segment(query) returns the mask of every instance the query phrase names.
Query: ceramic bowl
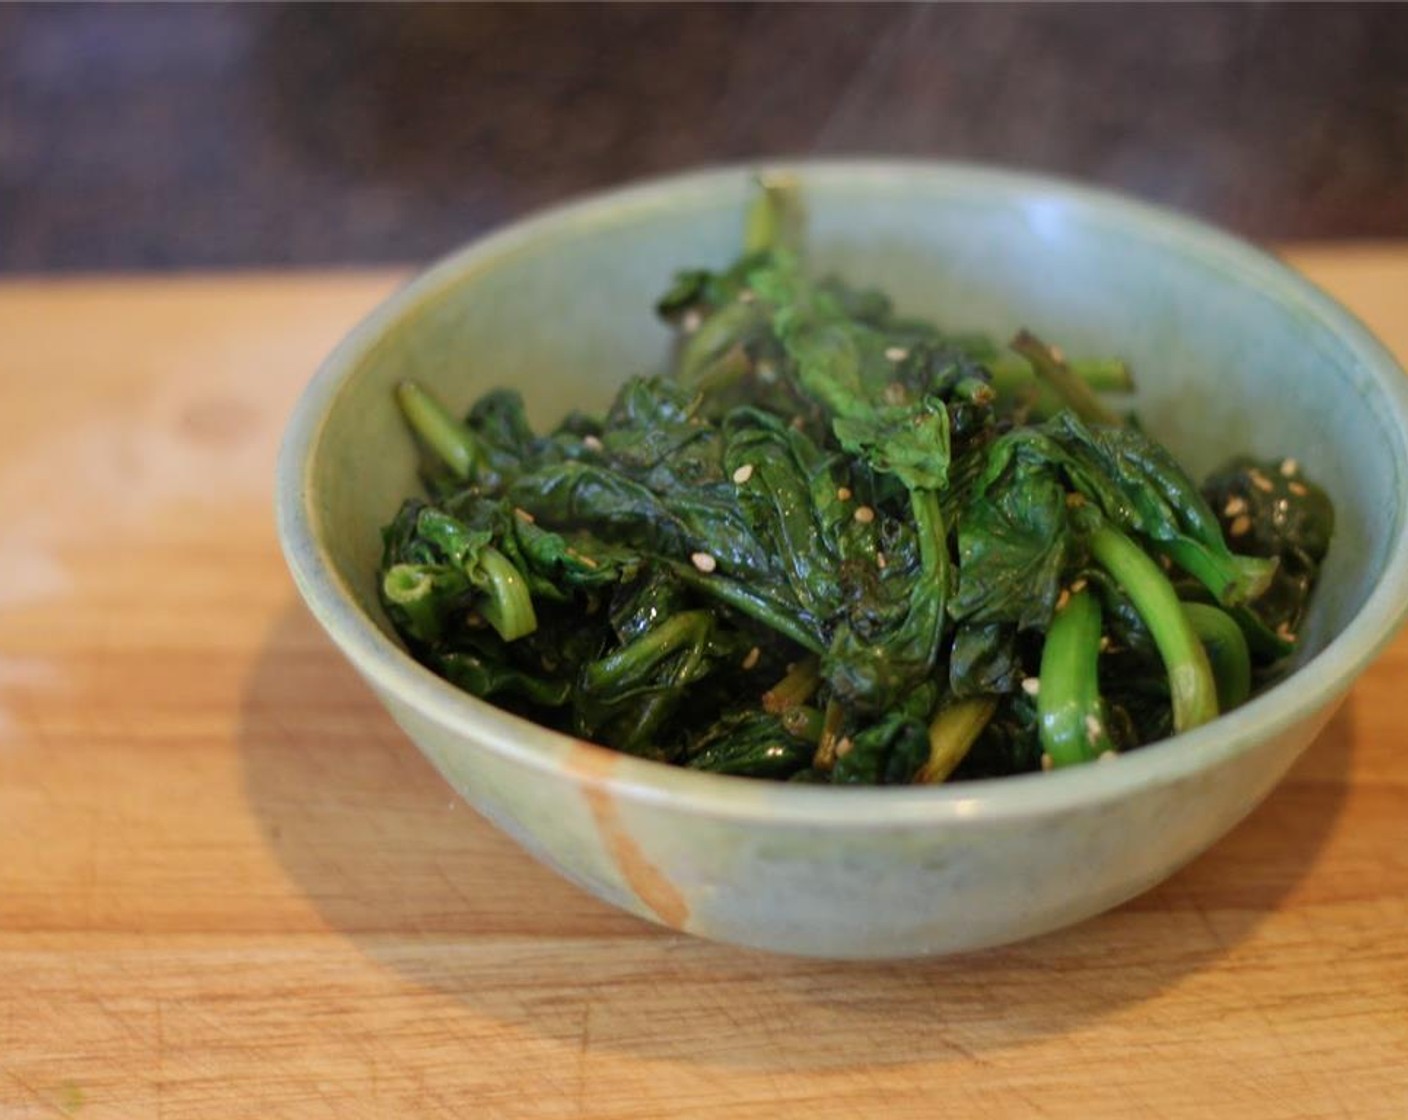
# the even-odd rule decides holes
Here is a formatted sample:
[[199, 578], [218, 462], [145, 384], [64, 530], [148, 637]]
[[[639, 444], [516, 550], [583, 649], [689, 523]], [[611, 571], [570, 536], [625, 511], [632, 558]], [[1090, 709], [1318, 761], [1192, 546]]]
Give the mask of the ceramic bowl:
[[374, 587], [380, 527], [416, 485], [413, 450], [391, 397], [395, 381], [414, 377], [460, 408], [494, 385], [521, 389], [535, 423], [551, 423], [572, 406], [602, 406], [625, 375], [661, 366], [669, 337], [650, 309], [677, 267], [725, 264], [736, 254], [753, 167], [705, 171], [602, 194], [522, 222], [452, 254], [388, 299], [330, 355], [298, 403], [281, 453], [277, 486], [278, 525], [289, 565], [309, 608], [401, 726], [464, 799], [540, 859], [592, 893], [639, 916], [708, 938], [788, 953], [838, 958], [886, 958], [956, 952], [1030, 937], [1095, 915], [1151, 887], [1223, 836], [1270, 791], [1328, 720], [1354, 680], [1398, 628], [1408, 602], [1404, 501], [1408, 443], [1408, 385], [1395, 361], [1348, 312], [1302, 278], [1252, 246], [1174, 214], [1066, 183], [966, 166], [881, 161], [789, 164], [806, 194], [815, 266], [885, 287], [903, 308], [951, 326], [1007, 336], [1022, 324], [1073, 352], [1116, 353], [1131, 360], [1141, 387], [1135, 403], [1148, 425], [1198, 475], [1234, 451], [1295, 456], [1337, 504], [1337, 531], [1291, 678], [1209, 725], [1100, 765], [950, 786], [854, 789], [777, 784], [686, 771], [608, 751], [538, 727], [450, 687], [404, 653], [378, 608]]

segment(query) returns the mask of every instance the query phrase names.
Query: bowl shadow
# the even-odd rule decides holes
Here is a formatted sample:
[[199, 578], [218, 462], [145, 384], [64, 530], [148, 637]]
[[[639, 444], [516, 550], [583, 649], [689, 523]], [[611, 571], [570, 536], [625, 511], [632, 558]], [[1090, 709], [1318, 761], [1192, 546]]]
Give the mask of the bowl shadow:
[[252, 665], [242, 699], [239, 740], [248, 804], [294, 888], [305, 895], [327, 928], [348, 938], [365, 956], [462, 1012], [580, 1055], [596, 1049], [711, 1067], [795, 1072], [981, 1058], [983, 1053], [1018, 1047], [1150, 999], [1233, 950], [1293, 892], [1314, 864], [1343, 807], [1354, 746], [1353, 697], [1265, 802], [1215, 847], [1154, 890], [1101, 917], [1029, 942], [953, 958], [863, 964], [790, 958], [718, 945], [656, 927], [599, 902], [540, 865], [464, 805], [411, 744], [300, 604], [291, 601], [272, 626]]

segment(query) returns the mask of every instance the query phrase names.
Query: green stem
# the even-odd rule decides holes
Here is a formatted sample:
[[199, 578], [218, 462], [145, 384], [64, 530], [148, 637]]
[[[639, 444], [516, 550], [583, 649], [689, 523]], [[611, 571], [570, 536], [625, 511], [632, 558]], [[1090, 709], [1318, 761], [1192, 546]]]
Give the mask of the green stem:
[[758, 184], [761, 189], [749, 206], [745, 217], [744, 250], [746, 255], [781, 249], [796, 252], [801, 251], [805, 224], [805, 213], [795, 179], [785, 176], [765, 176], [759, 178]]
[[1255, 600], [1268, 588], [1278, 567], [1278, 560], [1227, 553], [1221, 555], [1192, 538], [1184, 537], [1173, 540], [1152, 542], [1153, 546], [1183, 570], [1203, 584], [1220, 604], [1230, 607]]
[[434, 576], [421, 565], [397, 564], [387, 570], [382, 580], [382, 591], [387, 601], [395, 605], [402, 612], [407, 628], [416, 639], [426, 643], [434, 642], [441, 635], [441, 620], [435, 608]]
[[611, 654], [585, 665], [582, 672], [582, 682], [591, 691], [618, 690], [647, 682], [650, 676], [664, 660], [682, 649], [690, 649], [691, 653], [671, 675], [670, 685], [690, 678], [702, 657], [712, 625], [712, 619], [708, 612], [698, 610], [678, 613]]
[[763, 695], [762, 704], [765, 711], [774, 714], [781, 714], [806, 703], [810, 700], [820, 683], [820, 663], [816, 656], [808, 656], [794, 664], [783, 678]]
[[482, 460], [482, 452], [475, 437], [468, 427], [452, 415], [439, 400], [413, 381], [403, 381], [396, 387], [396, 397], [404, 417], [421, 442], [461, 481], [467, 481], [475, 475]]
[[1172, 586], [1158, 565], [1124, 535], [1102, 523], [1090, 533], [1089, 543], [1096, 560], [1118, 581], [1138, 610], [1160, 651], [1169, 679], [1175, 732], [1183, 732], [1214, 719], [1218, 713], [1217, 695], [1210, 662]]
[[1104, 406], [1088, 383], [1081, 378], [1043, 342], [1024, 329], [1012, 340], [1011, 348], [1027, 358], [1038, 377], [1052, 389], [1064, 405], [1085, 422], [1110, 426], [1122, 426], [1121, 419]]
[[1215, 680], [1220, 709], [1226, 712], [1246, 702], [1251, 693], [1251, 663], [1248, 642], [1237, 622], [1225, 612], [1215, 607], [1199, 603], [1183, 603], [1183, 609], [1208, 654]]
[[1097, 600], [1089, 591], [1081, 591], [1071, 595], [1067, 603], [1055, 615], [1046, 636], [1042, 652], [1037, 703], [1040, 740], [1046, 754], [1056, 768], [1092, 761], [1115, 748], [1108, 731], [1108, 717], [1099, 688], [1098, 665], [1101, 630], [1101, 611]]
[[738, 582], [717, 574], [705, 575], [689, 564], [670, 562], [670, 568], [683, 582], [695, 589], [713, 597], [795, 642], [806, 649], [819, 654], [825, 651], [826, 646], [797, 619], [782, 608]]
[[[991, 376], [991, 387], [1003, 397], [1035, 392], [1034, 406], [1039, 413], [1048, 414], [1058, 411], [1063, 403], [1055, 392], [1037, 377], [1030, 361], [1016, 352], [1004, 350], [984, 363]], [[1127, 393], [1134, 390], [1133, 378], [1126, 363], [1118, 359], [1070, 359], [1067, 364], [1071, 371], [1096, 392]]]
[[477, 570], [469, 573], [471, 581], [486, 598], [482, 602], [476, 601], [476, 608], [505, 641], [513, 641], [532, 633], [537, 629], [537, 622], [527, 582], [511, 561], [493, 547], [485, 546], [478, 559]]
[[947, 779], [962, 761], [995, 713], [998, 705], [998, 698], [983, 696], [959, 701], [943, 709], [934, 717], [929, 727], [929, 757], [912, 780], [917, 784], [937, 784]]

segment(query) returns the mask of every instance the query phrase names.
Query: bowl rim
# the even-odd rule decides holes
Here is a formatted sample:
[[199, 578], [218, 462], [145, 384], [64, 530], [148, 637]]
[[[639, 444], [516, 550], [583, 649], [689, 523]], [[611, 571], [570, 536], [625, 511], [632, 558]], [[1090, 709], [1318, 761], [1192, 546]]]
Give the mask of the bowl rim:
[[463, 749], [487, 749], [535, 770], [557, 774], [625, 799], [722, 819], [779, 821], [829, 827], [915, 826], [977, 818], [994, 819], [1070, 812], [1127, 796], [1137, 789], [1187, 780], [1252, 749], [1257, 743], [1332, 711], [1359, 674], [1393, 638], [1408, 613], [1408, 524], [1402, 500], [1392, 510], [1394, 522], [1380, 579], [1349, 623], [1313, 658], [1253, 700], [1211, 723], [1099, 765], [926, 787], [833, 787], [766, 782], [695, 771], [627, 755], [542, 727], [461, 691], [414, 660], [360, 608], [325, 548], [311, 475], [329, 414], [341, 388], [394, 324], [474, 274], [534, 245], [538, 238], [675, 206], [688, 198], [736, 188], [751, 175], [776, 173], [860, 188], [919, 180], [956, 191], [998, 192], [1030, 204], [1059, 203], [1109, 225], [1190, 253], [1310, 315], [1345, 346], [1384, 402], [1379, 417], [1386, 437], [1397, 444], [1393, 467], [1401, 495], [1408, 452], [1408, 378], [1392, 354], [1350, 311], [1276, 257], [1227, 232], [1159, 206], [1068, 180], [980, 164], [916, 159], [768, 159], [698, 169], [634, 182], [551, 207], [471, 241], [433, 263], [383, 300], [326, 356], [295, 406], [279, 451], [275, 480], [277, 533], [294, 581], [312, 614], [367, 681], [459, 740]]

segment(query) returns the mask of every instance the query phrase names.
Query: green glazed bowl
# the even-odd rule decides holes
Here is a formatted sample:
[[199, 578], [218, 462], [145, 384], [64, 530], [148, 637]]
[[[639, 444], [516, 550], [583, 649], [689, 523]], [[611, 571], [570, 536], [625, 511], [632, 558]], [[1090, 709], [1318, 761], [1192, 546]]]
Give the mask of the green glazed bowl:
[[650, 309], [678, 267], [725, 265], [737, 252], [753, 167], [705, 171], [603, 194], [523, 222], [456, 252], [390, 298], [337, 347], [301, 398], [284, 441], [276, 482], [279, 532], [294, 579], [313, 613], [407, 733], [464, 799], [543, 861], [596, 895], [645, 918], [712, 939], [791, 953], [838, 958], [886, 958], [957, 952], [1029, 937], [1103, 912], [1157, 883], [1220, 838], [1269, 792], [1330, 718], [1352, 682], [1397, 630], [1408, 606], [1405, 475], [1408, 460], [1408, 382], [1393, 359], [1346, 310], [1268, 255], [1200, 224], [1125, 199], [1055, 181], [966, 166], [891, 161], [790, 164], [808, 203], [816, 267], [885, 287], [905, 310], [1005, 338], [1024, 325], [1072, 352], [1117, 353], [1134, 364], [1140, 415], [1198, 476], [1234, 451], [1295, 456], [1334, 498], [1339, 524], [1293, 675], [1215, 723], [1097, 766], [941, 787], [847, 789], [771, 783], [692, 772], [617, 754], [538, 727], [457, 690], [411, 660], [393, 637], [374, 595], [380, 527], [417, 486], [413, 450], [392, 399], [393, 384], [412, 376], [460, 408], [495, 385], [520, 389], [537, 424], [553, 422], [572, 406], [601, 407], [624, 376], [661, 366], [669, 337]]

